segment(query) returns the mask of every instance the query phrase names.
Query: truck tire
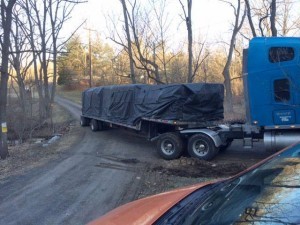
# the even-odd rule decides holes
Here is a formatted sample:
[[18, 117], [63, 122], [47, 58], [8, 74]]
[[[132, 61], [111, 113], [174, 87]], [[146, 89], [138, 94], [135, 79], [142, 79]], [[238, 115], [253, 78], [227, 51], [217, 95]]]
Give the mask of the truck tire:
[[210, 160], [215, 157], [218, 152], [218, 148], [215, 145], [213, 140], [208, 136], [204, 134], [195, 134], [189, 138], [188, 145], [188, 152], [192, 157], [197, 158], [203, 160]]
[[183, 143], [181, 138], [178, 134], [169, 132], [170, 133], [165, 133], [161, 135], [160, 136], [157, 142], [157, 150], [159, 155], [163, 158], [167, 160], [177, 159], [178, 158], [182, 155], [183, 151]]
[[87, 126], [88, 126], [90, 121], [89, 120], [89, 119], [83, 116], [81, 116], [80, 119], [80, 124], [82, 127]]
[[96, 119], [92, 119], [90, 123], [90, 127], [93, 132], [95, 132], [99, 130], [99, 123]]
[[105, 129], [104, 128], [103, 122], [95, 119], [92, 119], [90, 123], [91, 130], [95, 132], [97, 131], [101, 131]]

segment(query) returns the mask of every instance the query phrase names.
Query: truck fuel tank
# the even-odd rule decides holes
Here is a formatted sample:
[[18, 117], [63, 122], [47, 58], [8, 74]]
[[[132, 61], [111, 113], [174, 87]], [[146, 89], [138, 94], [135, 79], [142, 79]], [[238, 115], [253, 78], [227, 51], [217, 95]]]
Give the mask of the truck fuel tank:
[[274, 151], [279, 150], [288, 146], [292, 144], [296, 143], [300, 141], [300, 131], [296, 130], [292, 131], [280, 130], [276, 131], [272, 130], [274, 131], [266, 131], [264, 134], [264, 143], [266, 150], [270, 151]]

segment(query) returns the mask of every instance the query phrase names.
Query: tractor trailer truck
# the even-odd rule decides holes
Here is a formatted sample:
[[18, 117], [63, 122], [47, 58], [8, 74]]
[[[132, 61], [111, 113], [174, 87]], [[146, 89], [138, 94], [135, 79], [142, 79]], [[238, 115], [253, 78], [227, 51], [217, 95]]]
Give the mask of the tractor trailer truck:
[[125, 127], [143, 134], [148, 140], [157, 141], [157, 152], [165, 159], [169, 160], [179, 158], [183, 153], [185, 148], [192, 157], [210, 161], [222, 150], [226, 149], [234, 139], [242, 139], [245, 148], [252, 148], [254, 141], [263, 140], [266, 149], [279, 149], [300, 141], [300, 44], [300, 38], [280, 37], [272, 37], [266, 38], [262, 37], [252, 39], [249, 44], [249, 48], [244, 50], [243, 57], [243, 77], [246, 113], [245, 123], [223, 122], [223, 111], [224, 89], [222, 84], [211, 84], [203, 83], [193, 84], [147, 85], [140, 84], [136, 85], [105, 86], [87, 89], [82, 94], [82, 105], [81, 126], [91, 126], [92, 131], [104, 130], [109, 127]]

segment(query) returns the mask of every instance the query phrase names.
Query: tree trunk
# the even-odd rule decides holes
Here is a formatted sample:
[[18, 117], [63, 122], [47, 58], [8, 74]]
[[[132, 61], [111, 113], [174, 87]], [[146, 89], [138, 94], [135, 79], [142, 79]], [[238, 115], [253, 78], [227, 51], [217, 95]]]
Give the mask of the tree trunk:
[[136, 83], [134, 67], [134, 63], [133, 58], [131, 39], [129, 25], [128, 20], [127, 9], [125, 0], [120, 0], [122, 4], [124, 19], [125, 24], [125, 28], [127, 39], [127, 46], [130, 63], [130, 75], [131, 81], [134, 85]]
[[223, 70], [224, 82], [226, 94], [225, 99], [226, 104], [227, 102], [227, 109], [228, 113], [232, 113], [233, 111], [233, 103], [231, 86], [231, 82], [230, 69], [232, 61], [234, 49], [236, 41], [236, 37], [242, 26], [246, 15], [246, 7], [244, 13], [240, 20], [241, 6], [241, 0], [238, 0], [238, 4], [236, 8], [232, 5], [230, 5], [234, 8], [235, 16], [235, 21], [231, 38], [229, 50], [227, 60]]
[[235, 28], [232, 34], [229, 50], [227, 60], [222, 73], [224, 77], [225, 94], [225, 104], [226, 102], [228, 112], [231, 113], [233, 112], [233, 98], [231, 86], [231, 78], [230, 69], [232, 61], [233, 53], [237, 32]]
[[46, 1], [44, 1], [43, 18], [42, 24], [39, 25], [43, 26], [41, 28], [41, 40], [42, 58], [41, 65], [43, 77], [43, 88], [44, 94], [45, 118], [49, 118], [50, 114], [50, 104], [51, 106], [49, 90], [48, 69], [48, 62], [47, 46], [46, 37], [47, 15], [48, 7], [46, 3]]
[[271, 13], [270, 17], [271, 31], [273, 37], [276, 37], [277, 36], [276, 21], [276, 0], [272, 0], [270, 10], [270, 15]]
[[8, 80], [9, 76], [8, 72], [9, 56], [10, 36], [12, 19], [12, 10], [16, 0], [9, 0], [6, 7], [4, 0], [1, 0], [1, 18], [3, 33], [1, 56], [2, 56], [1, 61], [1, 72], [0, 95], [0, 150], [0, 158], [5, 159], [8, 155], [7, 132], [7, 108]]
[[250, 5], [249, 0], [245, 0], [245, 2], [247, 9], [247, 16], [250, 27], [253, 37], [257, 37], [256, 31], [255, 30], [254, 25], [252, 20], [251, 9]]
[[192, 14], [191, 16], [192, 10], [192, 0], [187, 0], [187, 8], [188, 6], [187, 13], [184, 6], [184, 5], [181, 0], [178, 1], [180, 2], [184, 15], [186, 24], [188, 35], [188, 71], [187, 82], [192, 84], [194, 76], [193, 71], [193, 42], [192, 25]]
[[[56, 94], [57, 75], [57, 40], [56, 29], [55, 24], [56, 26], [57, 17], [53, 16], [54, 11], [56, 16], [59, 4], [58, 6], [57, 4], [53, 13], [53, 11], [52, 7], [50, 7], [50, 11], [51, 27], [51, 33], [53, 45], [52, 50], [53, 48], [53, 80], [51, 90], [51, 101], [50, 99], [51, 105], [54, 103], [55, 94]], [[53, 3], [52, 0], [50, 0], [50, 5], [54, 4]], [[52, 115], [52, 107], [51, 109], [51, 117]], [[89, 40], [90, 38], [90, 33], [89, 35]]]
[[192, 26], [192, 17], [191, 13], [192, 7], [192, 0], [187, 0], [188, 8], [188, 15], [186, 19], [187, 28], [188, 32], [188, 83], [192, 83], [193, 81], [194, 74], [193, 73], [193, 51], [192, 47], [193, 43]]
[[225, 102], [227, 107], [226, 108], [229, 113], [232, 113], [233, 111], [233, 98], [231, 86], [231, 78], [230, 71], [231, 59], [230, 61], [228, 60], [222, 74], [223, 74], [224, 78], [225, 94]]

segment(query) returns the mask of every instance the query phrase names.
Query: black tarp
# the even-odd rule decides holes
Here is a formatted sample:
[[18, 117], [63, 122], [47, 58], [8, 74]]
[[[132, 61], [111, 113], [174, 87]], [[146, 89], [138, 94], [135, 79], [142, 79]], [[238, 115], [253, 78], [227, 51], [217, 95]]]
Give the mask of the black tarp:
[[199, 122], [219, 120], [223, 118], [223, 111], [224, 88], [222, 84], [196, 83], [191, 84], [154, 85], [137, 84], [133, 85], [104, 86], [87, 89], [82, 94], [82, 115], [88, 117], [94, 117], [100, 119], [128, 125], [135, 125], [143, 117], [154, 119], [174, 120]]

